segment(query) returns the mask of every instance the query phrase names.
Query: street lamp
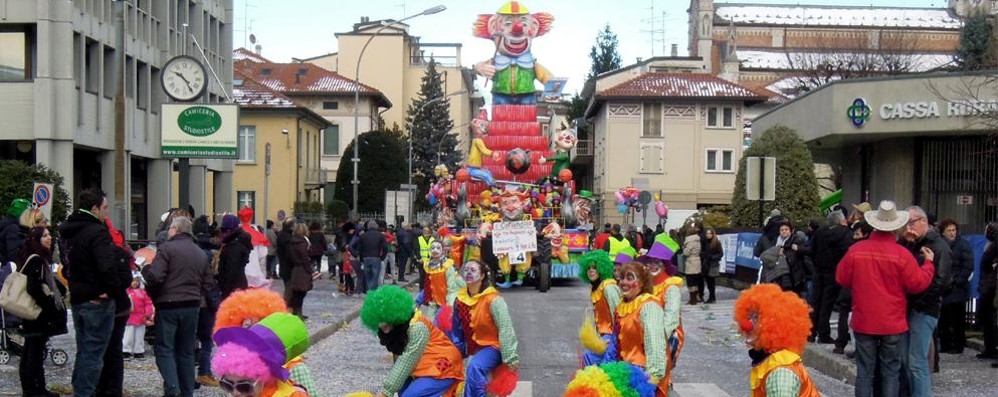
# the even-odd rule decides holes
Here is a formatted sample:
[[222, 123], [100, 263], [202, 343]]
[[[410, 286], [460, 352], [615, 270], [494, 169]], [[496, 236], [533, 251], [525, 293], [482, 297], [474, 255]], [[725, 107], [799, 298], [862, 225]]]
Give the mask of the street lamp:
[[428, 105], [438, 102], [450, 97], [458, 95], [466, 94], [467, 90], [460, 90], [443, 96], [435, 98], [425, 102], [417, 111], [413, 113], [412, 119], [410, 123], [408, 134], [408, 182], [407, 189], [410, 193], [408, 194], [409, 200], [409, 211], [408, 218], [411, 223], [415, 189], [412, 189], [412, 166], [413, 160], [412, 151], [413, 131], [417, 118]]
[[358, 57], [355, 73], [354, 90], [354, 151], [352, 160], [353, 164], [352, 197], [352, 207], [353, 217], [355, 218], [359, 215], [358, 208], [358, 197], [359, 179], [358, 170], [360, 161], [359, 156], [359, 92], [360, 88], [359, 73], [363, 55], [371, 41], [383, 30], [394, 23], [399, 23], [419, 16], [435, 14], [447, 9], [442, 5], [438, 5], [433, 7], [426, 9], [420, 13], [405, 17], [397, 21], [387, 23], [381, 22], [382, 26], [371, 35], [364, 45]]

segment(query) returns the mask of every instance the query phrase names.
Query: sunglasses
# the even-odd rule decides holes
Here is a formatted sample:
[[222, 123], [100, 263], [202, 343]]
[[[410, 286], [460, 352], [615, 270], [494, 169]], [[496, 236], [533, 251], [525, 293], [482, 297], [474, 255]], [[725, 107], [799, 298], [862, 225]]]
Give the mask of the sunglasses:
[[252, 380], [245, 380], [234, 382], [224, 378], [219, 380], [219, 384], [222, 391], [228, 394], [238, 393], [240, 395], [251, 395], [254, 393], [258, 381]]

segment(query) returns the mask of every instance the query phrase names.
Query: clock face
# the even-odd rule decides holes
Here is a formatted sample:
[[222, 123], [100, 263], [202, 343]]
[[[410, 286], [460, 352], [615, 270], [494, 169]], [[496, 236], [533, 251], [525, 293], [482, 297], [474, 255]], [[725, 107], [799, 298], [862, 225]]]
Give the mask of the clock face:
[[181, 55], [168, 60], [161, 73], [161, 81], [164, 91], [173, 99], [179, 101], [192, 101], [198, 99], [204, 92], [207, 86], [207, 78], [204, 67], [195, 57]]

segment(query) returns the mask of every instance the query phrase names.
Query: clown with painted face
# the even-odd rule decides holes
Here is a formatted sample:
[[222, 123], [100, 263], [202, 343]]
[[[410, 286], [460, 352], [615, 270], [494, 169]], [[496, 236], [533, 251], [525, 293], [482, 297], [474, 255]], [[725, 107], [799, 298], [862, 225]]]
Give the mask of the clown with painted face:
[[561, 171], [568, 168], [570, 164], [570, 150], [574, 148], [578, 141], [575, 129], [570, 127], [565, 121], [562, 121], [559, 130], [552, 135], [552, 144], [556, 153], [554, 157], [541, 157], [538, 164], [544, 164], [548, 161], [554, 162], [551, 172], [552, 176], [557, 177]]
[[657, 236], [651, 248], [643, 255], [638, 258], [638, 262], [643, 263], [652, 278], [653, 294], [656, 298], [662, 304], [668, 364], [664, 381], [671, 389], [671, 375], [676, 366], [679, 355], [684, 345], [685, 335], [681, 319], [681, 312], [682, 300], [681, 291], [684, 285], [683, 279], [675, 276], [677, 269], [671, 263], [672, 254], [679, 248], [668, 248], [679, 246], [664, 233]]
[[490, 391], [503, 390], [507, 393], [493, 393], [500, 395], [507, 395], [515, 389], [519, 361], [518, 352], [518, 342], [507, 305], [496, 289], [490, 286], [490, 273], [488, 267], [477, 261], [469, 261], [462, 267], [461, 271], [466, 287], [459, 291], [454, 306], [452, 337], [456, 346], [468, 360], [465, 376], [466, 380], [464, 397], [485, 397], [487, 386]]
[[494, 14], [479, 15], [473, 27], [473, 34], [477, 37], [493, 40], [496, 47], [496, 54], [492, 59], [478, 63], [474, 67], [475, 72], [487, 78], [493, 79], [492, 98], [494, 105], [531, 105], [536, 103], [534, 92], [534, 81], [538, 79], [543, 85], [549, 79], [550, 73], [537, 62], [531, 52], [532, 40], [547, 33], [550, 29], [554, 18], [549, 13], [531, 13], [518, 1], [509, 1]]
[[440, 308], [451, 307], [459, 290], [464, 287], [464, 282], [458, 274], [451, 259], [444, 256], [445, 249], [438, 239], [430, 244], [430, 258], [423, 266], [426, 278], [423, 284], [423, 289], [416, 299], [416, 304], [428, 306], [429, 310], [427, 314], [431, 318], [435, 318]]
[[619, 283], [623, 299], [616, 309], [617, 327], [616, 335], [620, 361], [625, 361], [640, 367], [650, 376], [651, 382], [658, 385], [656, 396], [668, 396], [668, 381], [665, 377], [668, 365], [666, 353], [664, 323], [662, 305], [659, 299], [653, 295], [651, 276], [643, 265], [637, 262], [630, 262], [620, 267], [621, 278]]
[[613, 331], [616, 325], [616, 310], [622, 298], [622, 292], [617, 282], [613, 277], [614, 265], [605, 250], [595, 250], [587, 253], [579, 260], [580, 271], [579, 278], [588, 281], [591, 286], [590, 300], [593, 306], [593, 318], [595, 325], [596, 336], [603, 342], [594, 341], [594, 337], [589, 337], [588, 342], [586, 336], [582, 336], [583, 344], [586, 349], [583, 354], [584, 365], [589, 366], [617, 360], [617, 343]]
[[751, 397], [774, 396], [791, 396], [816, 397], [821, 395], [810, 378], [801, 360], [801, 356], [811, 331], [811, 324], [809, 314], [809, 305], [792, 292], [784, 292], [776, 284], [757, 284], [741, 293], [735, 304], [734, 318], [746, 342], [752, 362], [750, 377]]

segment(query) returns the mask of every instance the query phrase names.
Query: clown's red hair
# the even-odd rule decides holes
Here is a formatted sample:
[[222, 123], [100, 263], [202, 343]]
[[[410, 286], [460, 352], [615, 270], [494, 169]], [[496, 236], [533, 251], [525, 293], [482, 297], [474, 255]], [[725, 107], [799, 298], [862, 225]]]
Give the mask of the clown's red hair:
[[214, 331], [224, 327], [243, 327], [246, 320], [257, 322], [274, 313], [287, 312], [286, 303], [281, 295], [268, 289], [257, 288], [237, 291], [228, 296], [220, 305], [216, 315], [216, 320]]
[[749, 327], [751, 323], [750, 318], [752, 314], [756, 315], [755, 327], [760, 327], [756, 347], [770, 353], [785, 349], [802, 354], [812, 327], [809, 315], [810, 308], [806, 302], [793, 293], [783, 291], [776, 284], [758, 284], [741, 293], [735, 304], [734, 319], [740, 327]]

